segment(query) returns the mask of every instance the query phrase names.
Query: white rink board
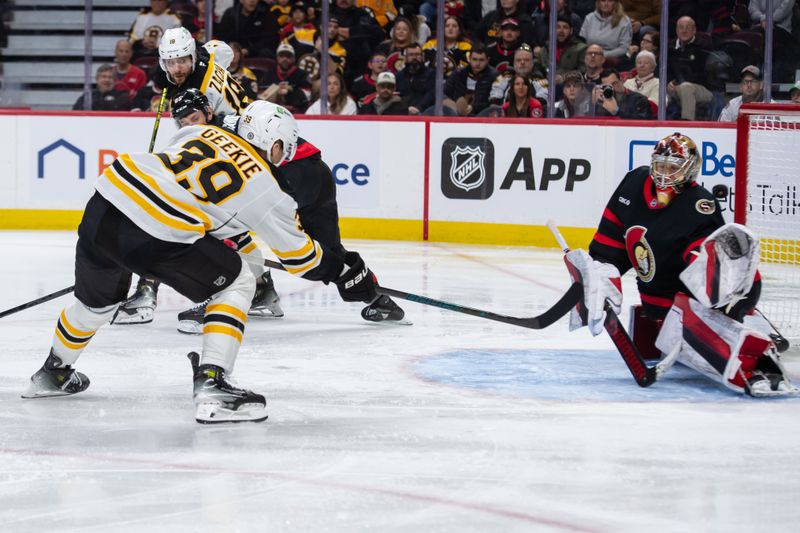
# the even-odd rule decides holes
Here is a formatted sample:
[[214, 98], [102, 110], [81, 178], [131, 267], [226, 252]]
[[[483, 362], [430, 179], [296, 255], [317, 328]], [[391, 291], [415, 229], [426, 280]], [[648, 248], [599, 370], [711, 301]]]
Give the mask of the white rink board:
[[[425, 197], [425, 158], [429, 159], [429, 221], [538, 225], [555, 216], [563, 226], [591, 228], [596, 224], [608, 196], [628, 169], [647, 162], [650, 149], [657, 140], [676, 129], [675, 125], [653, 128], [630, 126], [617, 122], [517, 124], [509, 123], [430, 121], [430, 145], [426, 146], [425, 121], [317, 120], [301, 118], [301, 133], [323, 151], [323, 157], [337, 178], [340, 215], [346, 217], [423, 221]], [[32, 209], [81, 210], [103, 165], [109, 164], [116, 153], [145, 151], [154, 125], [152, 115], [91, 116], [64, 114], [52, 115], [34, 114], [0, 114], [0, 162], [5, 167], [0, 187], [0, 209]], [[446, 140], [466, 138], [492, 144], [494, 155], [484, 158], [485, 172], [493, 174], [494, 183], [481, 200], [447, 197], [442, 189], [451, 178], [447, 158], [453, 151], [453, 141], [445, 147]], [[735, 129], [711, 125], [702, 128], [688, 127], [682, 130], [697, 141], [706, 158], [700, 180], [708, 187], [724, 182], [733, 192]], [[177, 127], [169, 117], [162, 121], [155, 150], [166, 145]], [[729, 217], [728, 201], [722, 200], [724, 213]], [[532, 180], [524, 180], [526, 169], [532, 174]]]

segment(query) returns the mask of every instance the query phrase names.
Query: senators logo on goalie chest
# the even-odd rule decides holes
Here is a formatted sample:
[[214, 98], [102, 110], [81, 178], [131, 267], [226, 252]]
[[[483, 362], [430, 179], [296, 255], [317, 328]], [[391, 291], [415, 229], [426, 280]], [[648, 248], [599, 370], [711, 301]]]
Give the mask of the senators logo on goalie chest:
[[442, 191], [446, 197], [456, 199], [488, 199], [494, 191], [494, 148], [492, 143], [489, 139], [481, 138], [449, 138], [442, 144], [442, 167], [441, 171]]
[[650, 282], [654, 277], [656, 270], [655, 258], [652, 249], [645, 236], [647, 229], [641, 226], [633, 226], [625, 232], [625, 244], [629, 259], [639, 278], [644, 282]]

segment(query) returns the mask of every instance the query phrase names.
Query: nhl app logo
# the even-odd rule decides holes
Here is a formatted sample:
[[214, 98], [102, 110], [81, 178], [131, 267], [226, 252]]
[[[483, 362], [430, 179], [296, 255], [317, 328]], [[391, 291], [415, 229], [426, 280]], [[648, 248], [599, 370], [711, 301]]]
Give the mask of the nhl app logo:
[[492, 195], [494, 188], [494, 148], [492, 143], [489, 139], [481, 138], [449, 138], [442, 145], [442, 154], [441, 184], [443, 193], [446, 197], [454, 199], [487, 199]]

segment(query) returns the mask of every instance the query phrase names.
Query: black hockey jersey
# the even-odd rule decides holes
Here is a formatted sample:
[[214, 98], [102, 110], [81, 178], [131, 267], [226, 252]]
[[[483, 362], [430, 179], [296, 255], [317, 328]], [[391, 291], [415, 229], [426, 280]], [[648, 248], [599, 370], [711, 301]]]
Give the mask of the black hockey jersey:
[[649, 167], [643, 166], [631, 171], [625, 176], [606, 206], [597, 231], [589, 247], [590, 254], [593, 258], [616, 265], [622, 275], [632, 267], [636, 271], [638, 286], [645, 312], [652, 318], [662, 319], [670, 307], [676, 292], [688, 292], [678, 276], [691, 261], [691, 253], [715, 230], [725, 224], [719, 206], [710, 192], [695, 183], [679, 194], [664, 208], [657, 205], [655, 185], [649, 173]]

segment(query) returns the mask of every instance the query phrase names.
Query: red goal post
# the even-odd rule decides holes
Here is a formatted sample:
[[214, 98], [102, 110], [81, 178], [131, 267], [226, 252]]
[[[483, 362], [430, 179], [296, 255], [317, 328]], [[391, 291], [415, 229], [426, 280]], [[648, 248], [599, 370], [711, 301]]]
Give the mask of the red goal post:
[[761, 272], [764, 280], [760, 308], [787, 337], [800, 338], [800, 105], [759, 103], [742, 105], [737, 121], [736, 172], [734, 210], [734, 220], [745, 225], [756, 233], [761, 241]]

